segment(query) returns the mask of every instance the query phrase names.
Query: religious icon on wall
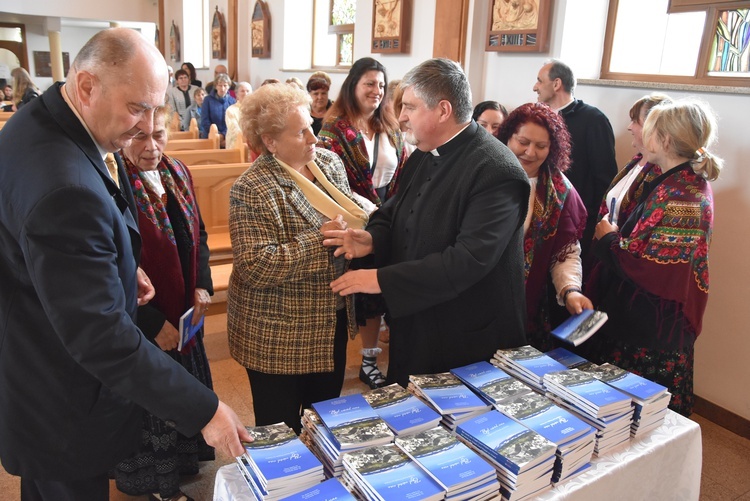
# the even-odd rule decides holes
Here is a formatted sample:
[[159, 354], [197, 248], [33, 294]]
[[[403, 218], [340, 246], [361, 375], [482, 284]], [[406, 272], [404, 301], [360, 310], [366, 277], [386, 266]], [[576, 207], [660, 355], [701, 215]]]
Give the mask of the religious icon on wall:
[[181, 45], [179, 27], [175, 25], [173, 20], [170, 32], [170, 56], [171, 60], [176, 61], [181, 61]]
[[552, 0], [491, 0], [489, 7], [488, 34], [486, 44], [486, 51], [546, 52], [549, 47], [549, 28], [552, 4]]
[[252, 57], [265, 58], [270, 57], [270, 13], [265, 1], [261, 0], [257, 0], [254, 7], [251, 20], [251, 51]]
[[211, 35], [212, 33], [212, 57], [215, 59], [226, 59], [226, 23], [223, 14], [218, 10], [218, 6], [217, 6], [213, 17]]
[[411, 14], [411, 0], [374, 0], [373, 11], [373, 27], [371, 52], [376, 53], [409, 53]]

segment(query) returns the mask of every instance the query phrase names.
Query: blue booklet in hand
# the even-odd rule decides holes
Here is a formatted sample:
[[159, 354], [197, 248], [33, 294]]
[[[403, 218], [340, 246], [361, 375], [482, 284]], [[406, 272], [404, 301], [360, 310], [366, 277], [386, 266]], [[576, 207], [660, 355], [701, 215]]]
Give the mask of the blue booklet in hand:
[[579, 345], [585, 341], [590, 337], [606, 322], [608, 317], [606, 313], [598, 310], [585, 309], [580, 313], [570, 317], [557, 327], [551, 331], [551, 334], [560, 339], [575, 346]]
[[180, 340], [178, 346], [178, 351], [180, 351], [193, 339], [195, 335], [203, 326], [205, 317], [202, 315], [200, 320], [196, 325], [192, 325], [192, 321], [195, 310], [194, 307], [192, 307], [184, 313], [180, 318], [179, 327]]

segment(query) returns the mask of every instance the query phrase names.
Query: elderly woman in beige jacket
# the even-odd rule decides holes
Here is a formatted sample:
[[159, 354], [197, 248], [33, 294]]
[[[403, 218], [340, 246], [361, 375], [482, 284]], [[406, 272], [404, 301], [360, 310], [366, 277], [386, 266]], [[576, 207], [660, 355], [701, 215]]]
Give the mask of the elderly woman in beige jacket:
[[332, 251], [322, 245], [322, 230], [363, 227], [367, 220], [366, 202], [352, 195], [341, 160], [337, 155], [316, 147], [317, 140], [310, 128], [312, 121], [309, 111], [310, 98], [307, 93], [288, 85], [267, 85], [243, 100], [240, 124], [251, 148], [263, 153], [235, 183], [230, 193], [230, 230], [234, 259], [228, 294], [228, 330], [230, 350], [233, 357], [247, 369], [252, 391], [256, 425], [265, 425], [283, 421], [300, 433], [300, 411], [314, 402], [339, 396], [343, 384], [348, 336], [356, 333], [351, 299], [335, 295], [328, 285], [346, 269], [348, 261], [334, 257]]

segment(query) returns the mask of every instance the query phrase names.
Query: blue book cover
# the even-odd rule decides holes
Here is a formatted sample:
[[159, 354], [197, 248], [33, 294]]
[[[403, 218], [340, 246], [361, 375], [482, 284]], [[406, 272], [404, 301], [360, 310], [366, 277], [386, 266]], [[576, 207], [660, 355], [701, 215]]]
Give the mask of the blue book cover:
[[240, 455], [236, 460], [240, 471], [247, 484], [251, 490], [254, 497], [259, 500], [263, 500], [269, 496], [269, 492], [264, 488], [262, 486], [257, 474], [253, 469], [246, 457]]
[[416, 434], [403, 437], [397, 437], [395, 443], [420, 465], [450, 493], [468, 485], [481, 482], [488, 478], [496, 475], [496, 469], [443, 428], [437, 427]]
[[631, 398], [618, 390], [594, 378], [591, 374], [575, 369], [571, 369], [545, 374], [545, 385], [551, 392], [569, 400], [573, 399], [596, 410], [596, 416], [599, 417], [614, 413], [616, 409], [627, 409], [631, 404]]
[[415, 396], [399, 385], [394, 384], [365, 392], [363, 396], [373, 409], [397, 435], [422, 430], [436, 426], [441, 418], [439, 414]]
[[588, 360], [564, 348], [560, 347], [547, 352], [545, 354], [564, 365], [569, 369], [578, 367], [589, 362]]
[[194, 337], [197, 332], [203, 327], [205, 316], [202, 316], [200, 320], [196, 325], [192, 325], [192, 320], [194, 312], [194, 307], [192, 307], [184, 313], [180, 318], [178, 330], [179, 330], [180, 338], [178, 346], [178, 351], [181, 351]]
[[597, 379], [629, 395], [640, 404], [650, 400], [655, 399], [663, 395], [667, 392], [667, 388], [661, 385], [611, 364], [607, 363], [594, 367], [584, 370], [591, 374]]
[[531, 346], [523, 346], [523, 347], [512, 349], [498, 350], [496, 357], [503, 360], [511, 366], [516, 365], [519, 370], [531, 375], [532, 374], [540, 380], [546, 373], [551, 372], [565, 370], [565, 366]]
[[246, 453], [255, 470], [259, 473], [258, 477], [264, 488], [271, 489], [274, 485], [285, 482], [300, 476], [322, 472], [322, 464], [314, 454], [301, 442], [292, 429], [282, 422], [278, 424], [246, 428], [254, 441], [243, 443]]
[[443, 415], [474, 411], [488, 408], [488, 405], [475, 394], [455, 376], [449, 372], [437, 374], [425, 375], [413, 375], [409, 377], [410, 382], [422, 396], [432, 403], [437, 410]]
[[534, 393], [530, 393], [507, 399], [496, 405], [497, 409], [504, 414], [517, 420], [523, 424], [559, 446], [566, 444], [572, 440], [593, 431], [592, 427], [568, 411], [556, 405], [547, 397]]
[[392, 442], [394, 435], [385, 422], [379, 417], [361, 394], [353, 394], [311, 404], [313, 408], [317, 413], [323, 423], [329, 430], [340, 450], [344, 450]]
[[510, 396], [522, 393], [527, 393], [532, 391], [530, 387], [521, 382], [503, 370], [486, 361], [483, 361], [450, 370], [453, 374], [487, 401], [493, 404]]
[[556, 445], [530, 429], [497, 411], [493, 410], [458, 426], [455, 432], [488, 453], [495, 461], [516, 476], [528, 469], [553, 457], [557, 448]]
[[443, 488], [420, 468], [417, 464], [395, 445], [376, 446], [344, 454], [343, 459], [345, 468], [352, 470], [354, 478], [364, 482], [383, 499], [390, 501], [402, 501], [436, 500], [443, 499], [445, 492]]
[[606, 322], [608, 317], [606, 313], [601, 311], [589, 309], [584, 309], [581, 313], [571, 316], [556, 328], [551, 331], [552, 335], [574, 346], [578, 346], [590, 337]]
[[279, 501], [356, 501], [356, 499], [341, 483], [337, 478], [331, 478], [323, 482], [289, 496], [281, 498]]

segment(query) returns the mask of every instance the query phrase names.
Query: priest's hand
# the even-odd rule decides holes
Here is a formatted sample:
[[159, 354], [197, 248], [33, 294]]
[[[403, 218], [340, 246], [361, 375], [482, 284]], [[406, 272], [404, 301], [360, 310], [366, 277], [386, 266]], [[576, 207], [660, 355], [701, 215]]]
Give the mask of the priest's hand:
[[334, 293], [340, 294], [342, 296], [346, 296], [355, 293], [361, 293], [376, 294], [381, 292], [378, 281], [376, 269], [364, 269], [362, 270], [355, 270], [347, 272], [331, 283], [331, 287]]
[[366, 256], [373, 252], [372, 236], [366, 231], [349, 228], [345, 230], [332, 230], [323, 232], [324, 238], [323, 245], [329, 247], [337, 247], [334, 252], [334, 256], [344, 255], [346, 259], [352, 259]]

